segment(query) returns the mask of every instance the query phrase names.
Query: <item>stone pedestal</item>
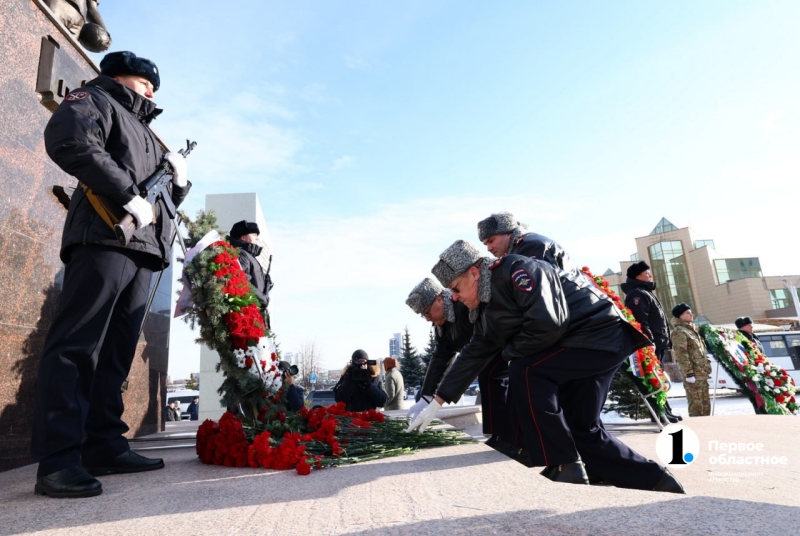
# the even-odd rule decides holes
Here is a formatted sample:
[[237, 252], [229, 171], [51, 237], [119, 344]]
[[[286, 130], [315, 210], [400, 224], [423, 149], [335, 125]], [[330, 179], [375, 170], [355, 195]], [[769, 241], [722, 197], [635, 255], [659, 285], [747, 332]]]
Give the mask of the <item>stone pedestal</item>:
[[[0, 320], [0, 471], [29, 463], [30, 427], [39, 359], [46, 334], [57, 311], [64, 266], [59, 258], [60, 241], [66, 210], [53, 193], [53, 185], [75, 188], [77, 181], [52, 163], [45, 153], [42, 133], [54, 107], [42, 105], [48, 99], [60, 99], [59, 94], [97, 75], [97, 67], [79, 46], [52, 21], [43, 5], [34, 0], [4, 0], [0, 5], [0, 177]], [[161, 414], [165, 392], [169, 327], [169, 306], [165, 313], [151, 315], [138, 348], [125, 398], [125, 419], [131, 428], [130, 435], [148, 434], [162, 429]], [[56, 75], [52, 94], [42, 95], [35, 90], [42, 80], [39, 70], [44, 38], [70, 73], [60, 86]], [[169, 294], [170, 275], [164, 274], [166, 285], [157, 300], [163, 310], [164, 293]]]

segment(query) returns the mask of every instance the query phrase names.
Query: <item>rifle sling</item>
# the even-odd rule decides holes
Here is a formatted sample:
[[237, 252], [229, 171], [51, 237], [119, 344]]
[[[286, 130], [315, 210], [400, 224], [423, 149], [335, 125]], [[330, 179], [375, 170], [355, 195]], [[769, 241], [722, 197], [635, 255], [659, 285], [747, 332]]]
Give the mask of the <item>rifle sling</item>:
[[109, 227], [113, 229], [120, 220], [108, 209], [100, 198], [86, 185], [82, 183], [79, 183], [84, 190], [84, 192], [90, 203], [95, 210]]

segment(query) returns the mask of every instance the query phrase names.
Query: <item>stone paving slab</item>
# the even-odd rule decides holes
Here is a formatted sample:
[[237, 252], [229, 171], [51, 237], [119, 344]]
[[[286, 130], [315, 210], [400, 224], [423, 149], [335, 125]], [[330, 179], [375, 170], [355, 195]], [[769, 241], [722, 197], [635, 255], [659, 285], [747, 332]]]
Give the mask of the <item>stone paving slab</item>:
[[[738, 416], [684, 419], [700, 438], [701, 448], [697, 461], [675, 473], [689, 492], [686, 496], [594, 486], [555, 484], [480, 443], [428, 450], [416, 454], [321, 471], [302, 478], [293, 472], [222, 468], [200, 464], [191, 448], [168, 448], [145, 453], [164, 456], [166, 469], [148, 473], [102, 477], [104, 494], [90, 499], [52, 499], [33, 495], [35, 465], [0, 473], [0, 534], [253, 534], [288, 535], [379, 534], [383, 535], [538, 534], [645, 534], [666, 531], [672, 534], [738, 534], [795, 533], [800, 522], [800, 451], [797, 447], [799, 421], [794, 417]], [[762, 443], [764, 456], [787, 457], [786, 465], [720, 466], [709, 463], [708, 440], [723, 442]], [[623, 440], [649, 457], [656, 457], [653, 427], [629, 427], [620, 433]], [[738, 473], [737, 481], [714, 481], [714, 472]], [[175, 423], [190, 430], [191, 424]], [[148, 442], [136, 442], [143, 449]]]

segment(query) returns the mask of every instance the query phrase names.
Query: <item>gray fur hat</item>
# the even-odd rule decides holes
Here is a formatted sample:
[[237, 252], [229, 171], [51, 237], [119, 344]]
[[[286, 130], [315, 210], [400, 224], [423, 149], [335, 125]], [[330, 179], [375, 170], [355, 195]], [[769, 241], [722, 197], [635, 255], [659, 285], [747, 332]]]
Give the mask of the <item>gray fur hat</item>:
[[436, 297], [440, 295], [444, 289], [437, 281], [427, 276], [422, 282], [415, 286], [407, 298], [406, 303], [415, 313], [420, 314], [432, 304]]
[[476, 262], [482, 258], [481, 252], [469, 243], [463, 240], [457, 240], [441, 254], [438, 261], [431, 271], [441, 284], [446, 287], [457, 277], [465, 272]]
[[487, 218], [478, 222], [477, 226], [479, 238], [481, 242], [490, 237], [497, 234], [510, 233], [523, 225], [516, 218], [512, 213], [508, 212], [494, 213]]

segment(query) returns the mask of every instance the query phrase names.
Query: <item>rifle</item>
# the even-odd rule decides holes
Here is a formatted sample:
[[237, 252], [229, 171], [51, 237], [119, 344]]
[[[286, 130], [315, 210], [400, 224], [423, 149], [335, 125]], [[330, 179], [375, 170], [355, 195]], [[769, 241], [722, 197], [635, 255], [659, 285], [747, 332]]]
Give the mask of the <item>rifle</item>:
[[[172, 167], [167, 160], [163, 160], [154, 173], [145, 181], [143, 191], [140, 195], [146, 199], [150, 204], [154, 205], [160, 198], [163, 202], [170, 219], [174, 219], [176, 212], [176, 208], [167, 190], [167, 185], [171, 182], [173, 172]], [[126, 214], [114, 227], [115, 233], [119, 241], [122, 246], [127, 246], [136, 228], [135, 220], [131, 214]], [[177, 152], [186, 158], [198, 143], [187, 140], [187, 148]]]

